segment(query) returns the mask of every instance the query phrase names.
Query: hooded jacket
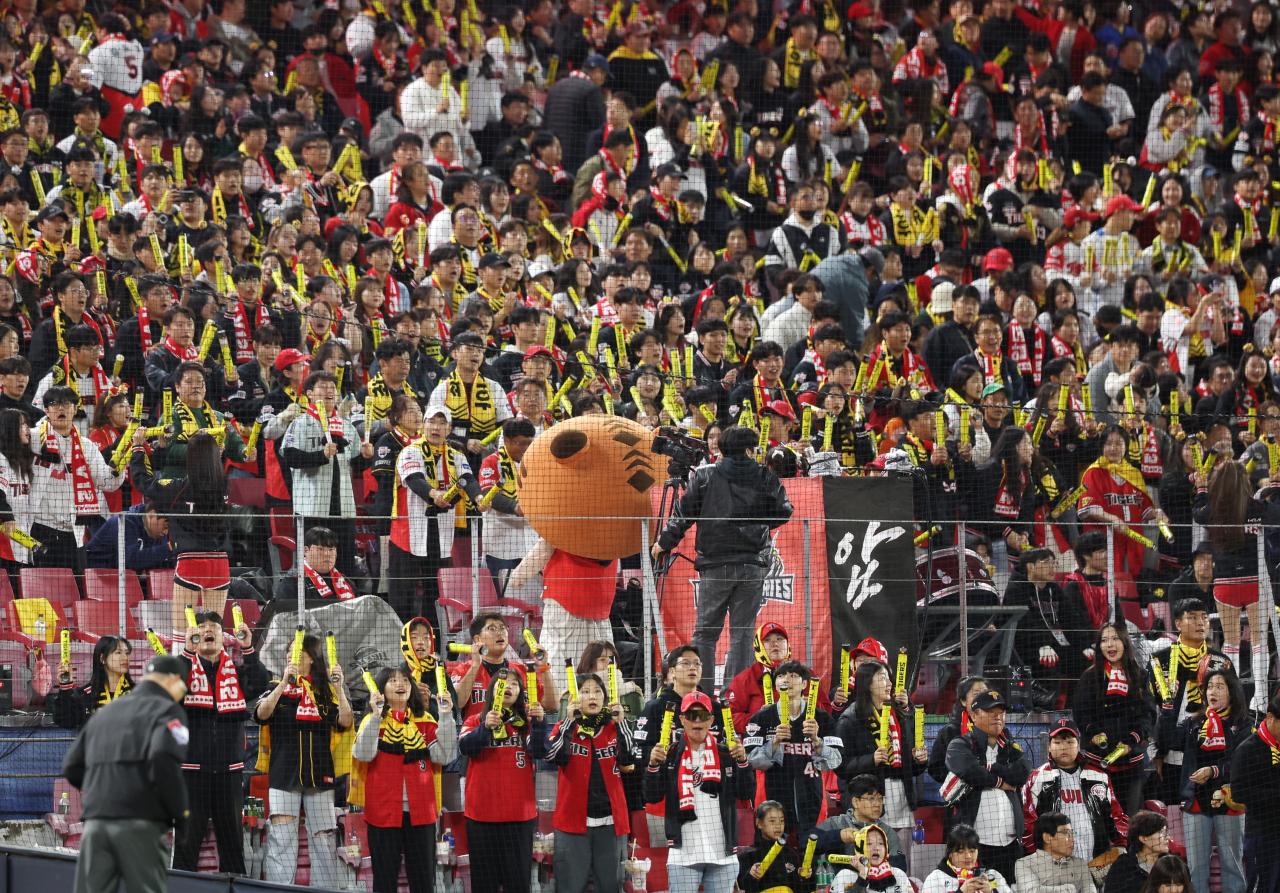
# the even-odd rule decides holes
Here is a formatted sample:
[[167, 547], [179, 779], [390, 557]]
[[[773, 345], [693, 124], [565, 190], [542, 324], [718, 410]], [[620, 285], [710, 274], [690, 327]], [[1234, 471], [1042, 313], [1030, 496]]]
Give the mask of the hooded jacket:
[[783, 524], [792, 516], [793, 508], [780, 481], [773, 473], [745, 455], [725, 457], [714, 465], [701, 467], [693, 473], [687, 490], [674, 505], [671, 517], [658, 538], [658, 546], [665, 551], [675, 550], [691, 525], [697, 524], [695, 568], [700, 571], [718, 567], [745, 564], [768, 568], [770, 561], [771, 545], [769, 533]]

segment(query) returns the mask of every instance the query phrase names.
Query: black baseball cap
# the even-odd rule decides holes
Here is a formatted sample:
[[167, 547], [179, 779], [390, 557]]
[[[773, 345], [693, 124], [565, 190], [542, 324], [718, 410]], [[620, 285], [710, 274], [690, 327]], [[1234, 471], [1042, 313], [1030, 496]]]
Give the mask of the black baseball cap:
[[998, 693], [992, 690], [988, 690], [979, 695], [975, 700], [970, 710], [988, 710], [997, 707], [1002, 707], [1007, 709], [1008, 705], [1002, 696]]
[[189, 668], [185, 662], [173, 655], [156, 655], [145, 665], [145, 673], [154, 673], [168, 675], [174, 675], [185, 678]]
[[1063, 734], [1069, 734], [1079, 739], [1081, 736], [1077, 725], [1072, 719], [1065, 717], [1058, 719], [1051, 727], [1049, 734], [1050, 738]]

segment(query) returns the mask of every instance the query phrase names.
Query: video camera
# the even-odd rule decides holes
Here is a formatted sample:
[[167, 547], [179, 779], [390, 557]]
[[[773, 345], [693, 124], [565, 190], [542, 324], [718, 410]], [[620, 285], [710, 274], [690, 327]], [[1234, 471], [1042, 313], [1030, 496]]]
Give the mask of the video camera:
[[701, 441], [673, 427], [659, 427], [656, 432], [652, 442], [652, 452], [669, 457], [668, 474], [674, 478], [687, 478], [694, 468], [701, 464], [707, 457], [706, 445]]

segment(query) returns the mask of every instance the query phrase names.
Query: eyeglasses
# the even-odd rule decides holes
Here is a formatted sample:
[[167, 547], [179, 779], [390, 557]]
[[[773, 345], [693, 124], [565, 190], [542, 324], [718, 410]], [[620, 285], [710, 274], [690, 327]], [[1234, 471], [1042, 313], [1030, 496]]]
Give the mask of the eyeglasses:
[[700, 660], [696, 659], [681, 659], [676, 662], [675, 666], [679, 668], [701, 668], [702, 664]]
[[483, 632], [492, 633], [502, 633], [507, 632], [508, 628], [506, 625], [497, 625], [491, 624], [485, 626], [482, 630]]
[[684, 717], [694, 722], [703, 722], [708, 720], [712, 717], [708, 711], [695, 709], [685, 712]]
[[1055, 835], [1055, 837], [1074, 838], [1074, 830], [1070, 827], [1063, 827]]

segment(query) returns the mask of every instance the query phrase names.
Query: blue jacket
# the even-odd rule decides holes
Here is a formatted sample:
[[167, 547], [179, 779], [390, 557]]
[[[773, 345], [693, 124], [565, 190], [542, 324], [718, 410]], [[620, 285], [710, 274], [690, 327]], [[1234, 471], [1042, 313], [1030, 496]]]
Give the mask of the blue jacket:
[[[129, 508], [125, 518], [125, 567], [140, 574], [149, 569], [175, 566], [176, 561], [167, 538], [152, 538], [147, 534], [144, 522], [144, 505], [140, 504]], [[123, 515], [113, 515], [95, 535], [87, 546], [87, 568], [116, 568], [118, 551], [118, 520]]]

